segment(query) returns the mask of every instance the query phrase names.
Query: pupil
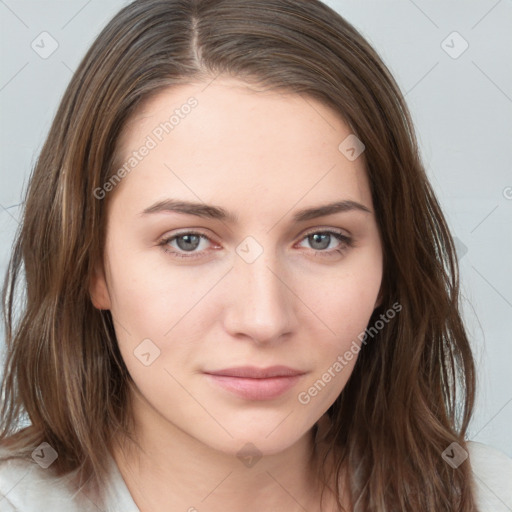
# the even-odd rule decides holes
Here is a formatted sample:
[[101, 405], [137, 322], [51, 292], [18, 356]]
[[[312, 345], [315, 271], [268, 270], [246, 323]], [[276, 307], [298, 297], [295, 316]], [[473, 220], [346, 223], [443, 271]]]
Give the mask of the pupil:
[[[329, 245], [329, 239], [330, 235], [326, 233], [322, 234], [317, 233], [310, 236], [313, 240], [312, 244], [314, 248], [319, 249], [324, 249], [328, 247]], [[319, 242], [321, 246], [319, 247], [315, 247], [314, 243], [316, 243]], [[317, 239], [324, 237], [323, 243]]]
[[[183, 235], [177, 238], [177, 243], [180, 249], [187, 251], [188, 250], [192, 250], [196, 248], [197, 248], [199, 241], [199, 236], [195, 235]], [[181, 241], [186, 241], [182, 244]]]

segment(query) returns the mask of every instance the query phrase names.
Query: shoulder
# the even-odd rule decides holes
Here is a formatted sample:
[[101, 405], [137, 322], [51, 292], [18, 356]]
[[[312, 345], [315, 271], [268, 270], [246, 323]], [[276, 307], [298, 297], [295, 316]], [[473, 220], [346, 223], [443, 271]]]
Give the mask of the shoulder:
[[512, 459], [498, 450], [488, 445], [476, 442], [470, 441], [467, 445], [471, 467], [473, 472], [477, 501], [480, 512], [509, 512], [512, 508]]
[[105, 488], [105, 496], [101, 497], [87, 485], [78, 487], [75, 471], [63, 476], [56, 476], [50, 467], [45, 468], [30, 457], [24, 458], [7, 458], [12, 454], [0, 445], [0, 511], [5, 512], [39, 512], [43, 510], [54, 512], [117, 512], [139, 512], [126, 486], [114, 460], [106, 453], [110, 464], [108, 479], [104, 482]]
[[44, 510], [49, 510], [57, 512], [87, 512], [98, 509], [91, 503], [87, 504], [78, 496], [79, 492], [73, 492], [70, 486], [68, 477], [58, 477], [53, 474], [50, 468], [44, 468], [30, 458], [7, 458], [12, 454], [3, 448], [0, 448], [0, 510], [7, 512], [34, 512]]

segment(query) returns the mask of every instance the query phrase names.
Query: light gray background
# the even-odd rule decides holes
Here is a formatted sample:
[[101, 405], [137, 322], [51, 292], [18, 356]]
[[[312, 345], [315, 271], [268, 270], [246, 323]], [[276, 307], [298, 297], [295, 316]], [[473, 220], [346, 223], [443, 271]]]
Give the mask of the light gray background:
[[[385, 1], [327, 0], [328, 4], [358, 28], [382, 56], [404, 92], [413, 116], [426, 168], [457, 241], [465, 306], [465, 318], [475, 351], [478, 367], [479, 390], [476, 410], [469, 438], [494, 446], [512, 457], [512, 367], [512, 273], [510, 264], [512, 244], [512, 31], [512, 0], [446, 1], [407, 0]], [[41, 147], [62, 94], [80, 60], [102, 27], [128, 1], [116, 0], [0, 0], [1, 31], [0, 124], [1, 155], [0, 176], [0, 272], [4, 275], [20, 212], [20, 203], [30, 170]], [[59, 46], [50, 57], [43, 58], [30, 47], [33, 41], [42, 46], [40, 34], [46, 30]], [[50, 39], [45, 39], [45, 49], [49, 49]], [[457, 56], [465, 45], [469, 45], [466, 51]]]

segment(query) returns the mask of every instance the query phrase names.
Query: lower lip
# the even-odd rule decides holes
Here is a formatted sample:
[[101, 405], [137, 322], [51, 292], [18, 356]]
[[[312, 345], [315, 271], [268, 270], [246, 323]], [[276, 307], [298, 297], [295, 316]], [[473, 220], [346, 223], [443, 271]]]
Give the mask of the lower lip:
[[298, 382], [302, 375], [287, 376], [267, 378], [245, 378], [206, 374], [211, 382], [232, 393], [248, 400], [269, 400], [277, 398], [293, 387]]

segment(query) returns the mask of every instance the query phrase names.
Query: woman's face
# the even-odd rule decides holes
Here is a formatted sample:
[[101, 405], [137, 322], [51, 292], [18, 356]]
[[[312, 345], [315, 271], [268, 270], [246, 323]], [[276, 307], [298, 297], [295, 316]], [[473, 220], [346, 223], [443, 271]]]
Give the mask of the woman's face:
[[377, 303], [382, 275], [382, 250], [361, 149], [347, 125], [329, 108], [310, 98], [250, 90], [241, 82], [219, 78], [209, 85], [189, 85], [163, 91], [146, 103], [126, 127], [119, 146], [122, 171], [94, 195], [109, 201], [104, 269], [99, 269], [91, 288], [94, 305], [112, 311], [121, 354], [136, 385], [135, 410], [140, 420], [175, 428], [211, 447], [234, 454], [250, 443], [261, 453], [278, 453], [301, 439], [339, 395], [353, 370], [362, 334]]

